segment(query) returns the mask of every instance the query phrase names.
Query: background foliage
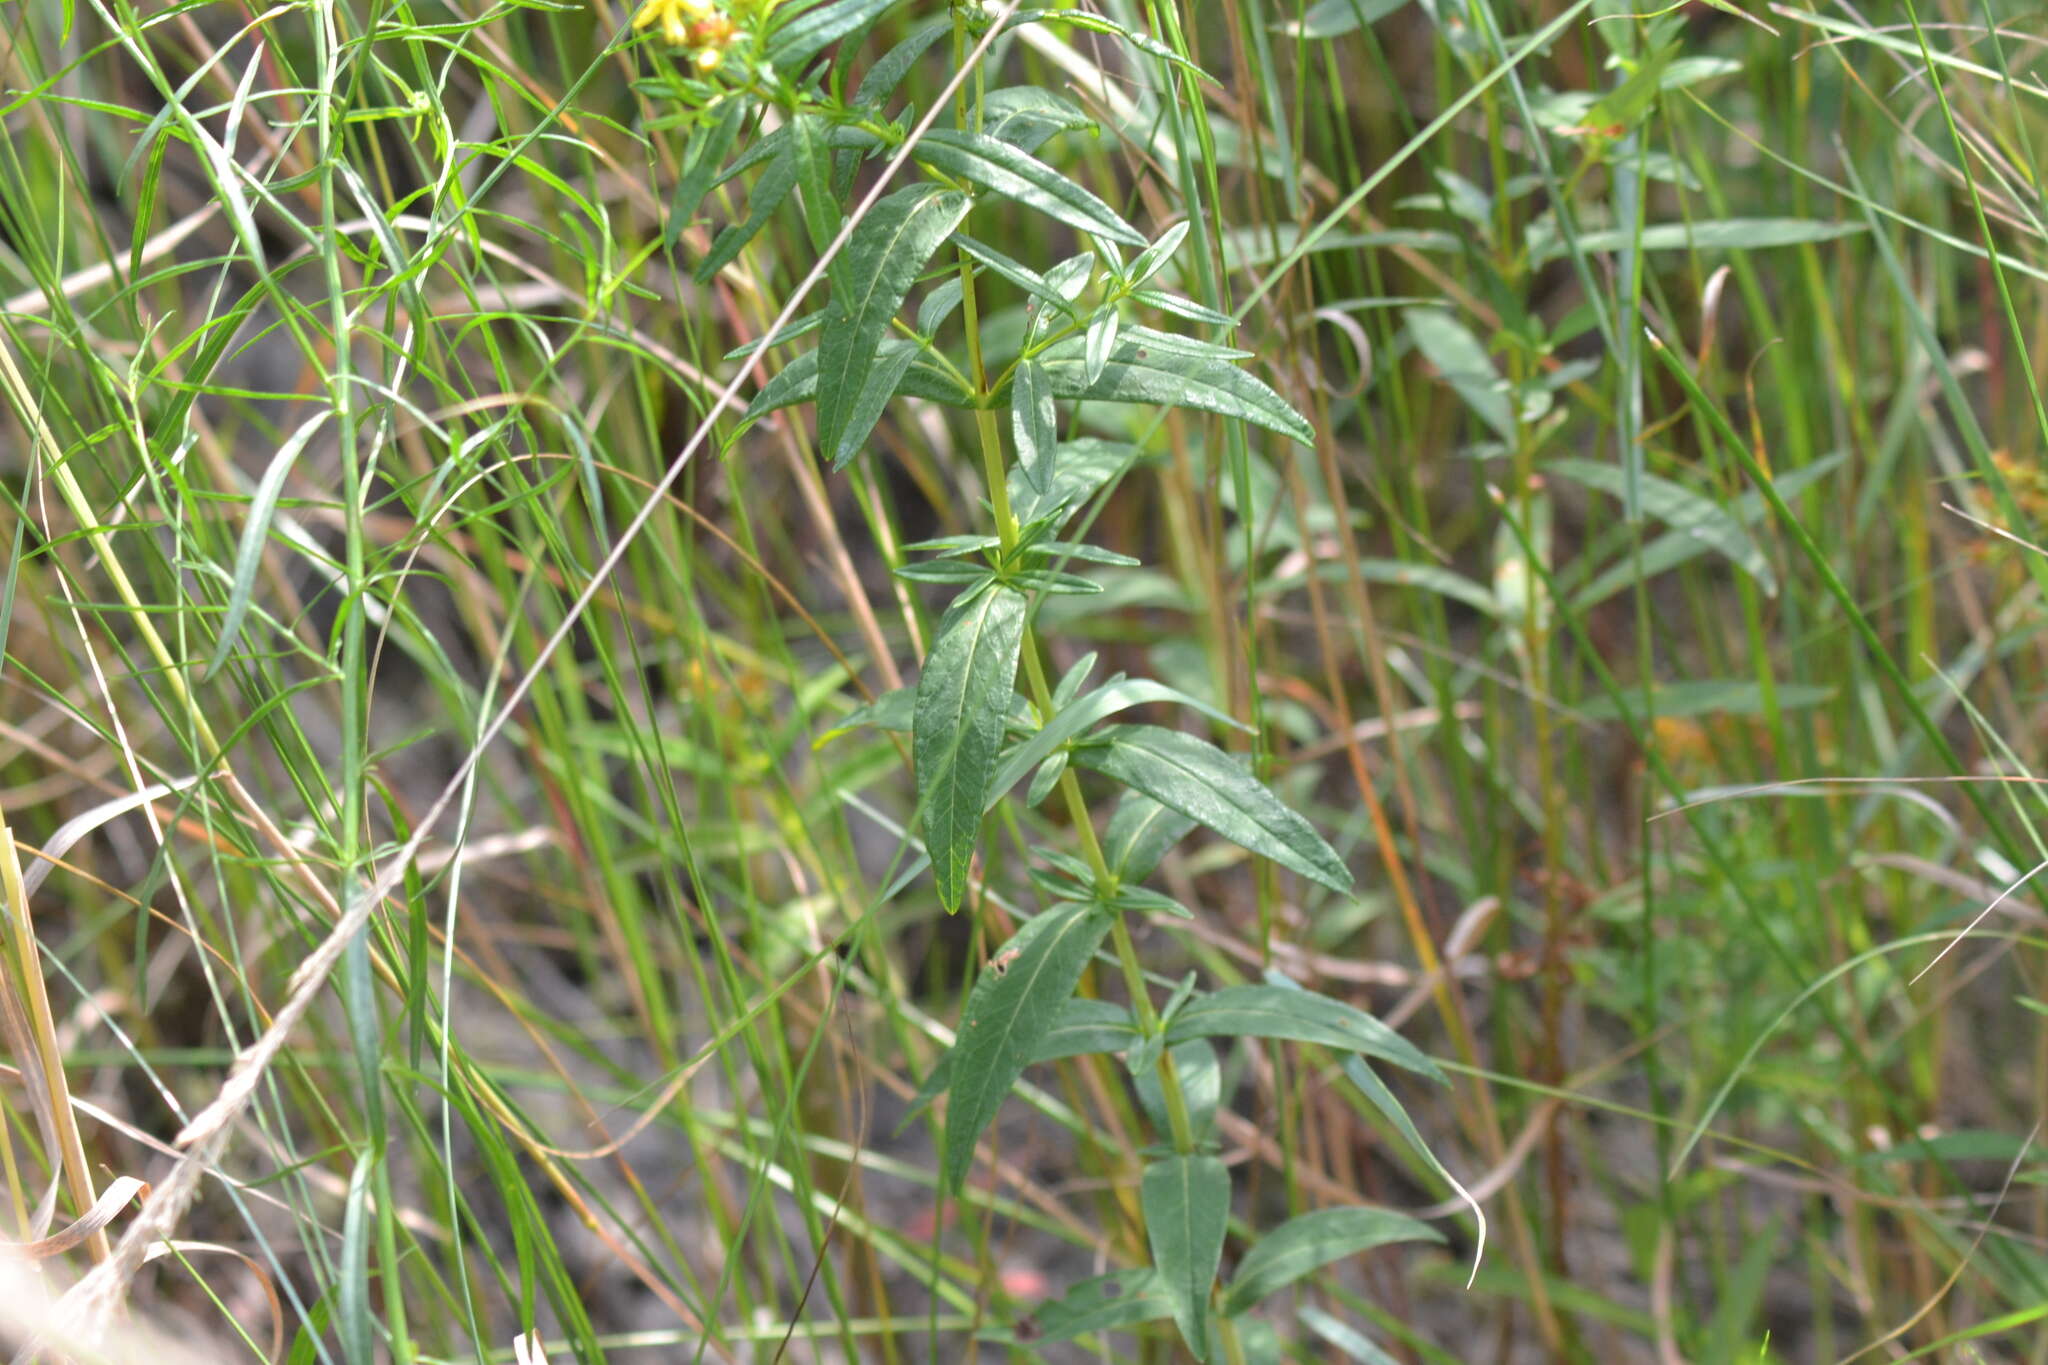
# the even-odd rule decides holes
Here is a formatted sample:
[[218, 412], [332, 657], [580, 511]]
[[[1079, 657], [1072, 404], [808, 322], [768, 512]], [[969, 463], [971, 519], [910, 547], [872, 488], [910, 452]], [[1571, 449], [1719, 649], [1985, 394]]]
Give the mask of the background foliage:
[[[771, 130], [738, 122], [711, 163], [660, 32], [612, 6], [12, 2], [0, 47], [0, 799], [8, 1226], [26, 1239], [102, 1211], [39, 1264], [56, 1285], [94, 1265], [206, 1359], [1175, 1359], [1170, 1329], [1043, 1347], [1047, 1298], [1130, 1300], [1150, 1096], [1094, 1062], [1032, 1066], [946, 1202], [934, 1127], [911, 1113], [976, 977], [1036, 901], [1021, 850], [1074, 843], [1068, 807], [1007, 804], [982, 828], [972, 915], [949, 917], [916, 862], [912, 747], [854, 712], [917, 677], [945, 598], [898, 574], [909, 544], [988, 530], [974, 418], [933, 402], [894, 405], [856, 451], [835, 448], [835, 416], [792, 406], [743, 427], [739, 408], [816, 339], [765, 334], [817, 260], [822, 222], [729, 166]], [[1341, 1257], [1266, 1302], [1245, 1351], [1270, 1360], [2048, 1359], [2048, 1201], [2034, 1144], [2048, 1092], [2038, 908], [2043, 476], [2039, 15], [2005, 4], [1687, 6], [1653, 17], [1607, 2], [1105, 0], [1000, 37], [975, 80], [1052, 89], [1087, 116], [1039, 154], [1149, 241], [1191, 225], [1159, 285], [1199, 313], [1139, 298], [1125, 323], [1187, 334], [1227, 312], [1251, 373], [1307, 418], [1312, 445], [1194, 411], [1085, 409], [1086, 435], [1141, 447], [1078, 529], [1141, 565], [1090, 565], [1107, 591], [1040, 607], [1054, 679], [1080, 660], [1168, 684], [1247, 729], [1137, 712], [1230, 746], [1330, 840], [1349, 892], [1198, 837], [1166, 856], [1155, 882], [1196, 917], [1133, 920], [1154, 998], [1282, 976], [1372, 1010], [1442, 1064], [1448, 1088], [1389, 1072], [1412, 1136], [1341, 1053], [1219, 1040], [1217, 1137], [1236, 1192], [1222, 1254], [1233, 1285], [1277, 1272], [1254, 1234], [1305, 1212], [1370, 1204], [1426, 1217], [1446, 1240]], [[974, 335], [1015, 355], [1030, 301], [999, 263], [1040, 271], [1078, 250], [1071, 227], [989, 200], [967, 216], [990, 283]], [[946, 8], [904, 0], [825, 57], [858, 74]], [[957, 57], [948, 36], [905, 65], [888, 121], [932, 111]], [[1444, 1172], [1482, 1200], [1491, 1237], [1470, 1286], [1476, 1226]], [[1108, 960], [1085, 989], [1127, 994]]]

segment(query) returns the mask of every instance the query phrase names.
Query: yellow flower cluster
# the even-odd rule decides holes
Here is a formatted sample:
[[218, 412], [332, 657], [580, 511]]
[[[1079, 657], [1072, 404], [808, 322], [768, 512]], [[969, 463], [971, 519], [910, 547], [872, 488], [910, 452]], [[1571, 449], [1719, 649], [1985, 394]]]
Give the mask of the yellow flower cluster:
[[634, 19], [635, 30], [659, 25], [663, 38], [673, 47], [684, 49], [683, 55], [699, 72], [708, 73], [719, 67], [727, 50], [743, 35], [740, 20], [764, 17], [776, 0], [732, 0], [731, 4], [713, 0], [644, 0]]

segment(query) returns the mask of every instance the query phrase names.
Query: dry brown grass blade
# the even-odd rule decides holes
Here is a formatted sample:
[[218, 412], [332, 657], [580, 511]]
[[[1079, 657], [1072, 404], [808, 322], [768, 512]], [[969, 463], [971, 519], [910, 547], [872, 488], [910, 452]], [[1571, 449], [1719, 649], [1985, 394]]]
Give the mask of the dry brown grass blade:
[[[64, 1178], [78, 1209], [87, 1210], [96, 1204], [92, 1178], [73, 1112], [55, 1024], [42, 974], [26, 890], [11, 829], [0, 817], [0, 894], [6, 914], [5, 971], [0, 973], [0, 995], [6, 995], [10, 1025], [18, 1025], [26, 1037], [10, 1038], [31, 1081], [32, 1102], [62, 1165]], [[102, 1229], [94, 1227], [86, 1237], [94, 1261], [106, 1260], [110, 1247]]]

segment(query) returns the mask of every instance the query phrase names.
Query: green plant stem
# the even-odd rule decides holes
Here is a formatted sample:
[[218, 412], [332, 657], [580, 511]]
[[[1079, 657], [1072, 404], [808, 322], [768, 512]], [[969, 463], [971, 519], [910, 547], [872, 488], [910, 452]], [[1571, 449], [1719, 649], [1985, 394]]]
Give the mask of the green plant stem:
[[[979, 318], [972, 265], [963, 251], [960, 257], [962, 304], [971, 374], [984, 405], [975, 411], [982, 463], [1001, 548], [1006, 557], [1016, 544], [1018, 525], [1008, 498], [1006, 464], [997, 413], [986, 405], [989, 390], [979, 334]], [[1163, 1027], [1147, 991], [1143, 969], [1122, 913], [1113, 918], [1112, 937], [1134, 1013], [1145, 1038], [1156, 1037]], [[1085, 798], [1071, 767], [1060, 775], [1058, 786], [1086, 858], [1101, 888], [1112, 891], [1117, 882], [1104, 857]], [[1158, 1064], [1174, 1149], [1186, 1155], [1195, 1149], [1193, 1125], [1170, 1053], [1162, 1047]], [[1052, 691], [1045, 673], [1035, 626], [1027, 620], [1021, 646], [1023, 669], [1033, 701], [1041, 716], [1049, 719], [1054, 710]]]

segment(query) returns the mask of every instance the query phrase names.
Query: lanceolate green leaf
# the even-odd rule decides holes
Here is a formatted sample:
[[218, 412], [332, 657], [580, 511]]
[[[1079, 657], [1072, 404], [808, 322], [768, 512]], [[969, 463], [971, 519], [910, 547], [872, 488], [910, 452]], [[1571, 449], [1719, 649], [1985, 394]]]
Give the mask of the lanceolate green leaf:
[[[1026, 1060], [1027, 1066], [1086, 1054], [1122, 1052], [1140, 1038], [1128, 1010], [1114, 1003], [1090, 999], [1070, 998], [1060, 1007], [1051, 1025], [1031, 1043]], [[958, 1050], [950, 1048], [937, 1062], [909, 1104], [905, 1123], [938, 1095], [950, 1089]]]
[[1133, 882], [1148, 877], [1169, 849], [1195, 827], [1196, 821], [1138, 791], [1127, 791], [1119, 800], [1103, 838], [1103, 852], [1110, 870], [1122, 881]]
[[831, 44], [868, 27], [901, 0], [835, 0], [831, 3], [805, 11], [783, 23], [771, 37], [768, 49], [769, 60], [777, 67], [792, 68], [799, 66]]
[[1100, 1332], [1166, 1318], [1172, 1314], [1172, 1303], [1156, 1271], [1150, 1269], [1108, 1273], [1073, 1285], [1062, 1298], [1036, 1307], [1030, 1318], [1032, 1340], [1047, 1342], [1065, 1341], [1087, 1333]]
[[1061, 526], [1095, 493], [1140, 458], [1140, 451], [1134, 446], [1089, 437], [1061, 443], [1055, 455], [1050, 487], [1042, 491], [1033, 488], [1020, 470], [1013, 469], [1007, 481], [1013, 509], [1022, 524], [1058, 514]]
[[838, 232], [843, 216], [837, 199], [832, 192], [832, 161], [823, 120], [815, 115], [799, 115], [790, 123], [791, 153], [795, 161], [799, 199], [813, 250], [821, 253]]
[[1013, 690], [1027, 606], [1024, 596], [1000, 585], [983, 593], [953, 618], [930, 650], [917, 686], [913, 725], [913, 757], [926, 842], [942, 902], [949, 912], [957, 910], [963, 896], [987, 788], [994, 769]]
[[[1669, 480], [1646, 473], [1637, 474], [1642, 509], [1677, 531], [1700, 541], [1729, 560], [1757, 581], [1767, 595], [1776, 596], [1777, 581], [1767, 556], [1738, 516], [1703, 494]], [[1543, 467], [1546, 473], [1558, 474], [1621, 499], [1627, 496], [1627, 474], [1621, 467], [1570, 458], [1551, 461]]]
[[693, 275], [699, 283], [707, 282], [721, 269], [737, 257], [740, 252], [765, 226], [769, 218], [789, 195], [797, 181], [797, 159], [786, 141], [781, 153], [773, 158], [749, 190], [746, 219], [742, 223], [726, 227], [717, 234], [706, 256], [697, 265]]
[[[1683, 531], [1670, 530], [1642, 548], [1639, 565], [1633, 555], [1626, 555], [1591, 583], [1571, 596], [1573, 607], [1581, 611], [1635, 585], [1639, 578], [1646, 580], [1708, 551], [1708, 543]], [[1776, 491], [1788, 500], [1839, 467], [1846, 457], [1838, 452], [1817, 459], [1774, 480]], [[1746, 528], [1763, 516], [1766, 507], [1761, 492], [1752, 488], [1733, 501], [1726, 510]]]
[[876, 362], [891, 320], [931, 255], [964, 218], [971, 202], [965, 194], [928, 184], [908, 186], [883, 198], [860, 224], [833, 269], [832, 296], [819, 342], [816, 396], [820, 445], [837, 459], [843, 443], [864, 441], [868, 432], [854, 424], [864, 383]]
[[881, 103], [889, 98], [903, 79], [935, 41], [951, 32], [950, 20], [943, 17], [931, 21], [913, 31], [867, 70], [855, 92], [853, 104], [858, 107]]
[[1192, 408], [1246, 421], [1308, 445], [1315, 435], [1309, 423], [1268, 386], [1234, 364], [1186, 351], [1184, 347], [1155, 341], [1161, 334], [1142, 327], [1124, 328], [1097, 379], [1087, 378], [1086, 336], [1067, 338], [1047, 348], [1040, 357], [1057, 397], [1102, 402], [1135, 403]]
[[[1687, 717], [1711, 714], [1762, 716], [1766, 710], [1766, 694], [1755, 680], [1690, 679], [1654, 686], [1651, 703], [1657, 715], [1664, 717]], [[1834, 699], [1838, 689], [1820, 684], [1780, 683], [1773, 689], [1769, 699], [1782, 711], [1809, 708]], [[1589, 719], [1608, 721], [1620, 719], [1621, 709], [1612, 699], [1604, 696], [1591, 698], [1578, 708], [1579, 714]], [[1643, 703], [1640, 691], [1633, 688], [1623, 695], [1630, 709], [1636, 709]]]
[[[894, 384], [893, 393], [923, 398], [957, 407], [972, 407], [974, 396], [961, 385], [960, 381], [914, 342], [893, 338], [882, 342], [863, 387], [863, 394], [880, 385], [879, 377], [897, 372], [899, 358], [909, 356]], [[795, 358], [762, 387], [750, 404], [742, 420], [749, 422], [777, 409], [812, 400], [817, 394], [820, 352], [814, 349]], [[867, 398], [855, 400], [864, 407]]]
[[1062, 901], [1025, 925], [995, 958], [1005, 966], [984, 971], [970, 994], [953, 1051], [942, 1167], [943, 1188], [957, 1193], [973, 1160], [974, 1147], [1026, 1065], [1063, 1013], [1082, 971], [1110, 928], [1109, 914], [1096, 905]]
[[[1222, 1092], [1221, 1064], [1215, 1048], [1206, 1040], [1193, 1040], [1169, 1049], [1192, 1131], [1198, 1143], [1205, 1143], [1211, 1133]], [[1134, 1088], [1157, 1132], [1170, 1132], [1171, 1120], [1155, 1056], [1154, 1061], [1134, 1071]]]
[[1229, 755], [1193, 736], [1155, 726], [1119, 725], [1099, 733], [1100, 742], [1077, 749], [1073, 761], [1119, 781], [1188, 816], [1252, 852], [1265, 856], [1333, 890], [1346, 891], [1352, 886], [1348, 868], [1308, 822], [1285, 805]]
[[1341, 1001], [1304, 990], [1270, 985], [1244, 985], [1223, 988], [1190, 1002], [1169, 1024], [1166, 1037], [1170, 1044], [1198, 1037], [1258, 1037], [1312, 1043], [1371, 1056], [1442, 1082], [1445, 1077], [1433, 1061], [1383, 1022]]
[[690, 139], [682, 172], [679, 176], [664, 229], [665, 243], [673, 245], [690, 223], [698, 205], [733, 145], [747, 111], [747, 101], [732, 97], [719, 106], [715, 116], [699, 126]]
[[1293, 1218], [1264, 1234], [1245, 1256], [1222, 1297], [1222, 1312], [1234, 1317], [1276, 1291], [1326, 1265], [1376, 1247], [1398, 1242], [1443, 1240], [1435, 1230], [1413, 1218], [1386, 1209], [1343, 1207], [1317, 1211]]
[[1012, 424], [1019, 464], [1032, 488], [1041, 493], [1050, 489], [1057, 441], [1057, 420], [1055, 403], [1049, 380], [1037, 360], [1026, 359], [1017, 367], [1011, 398]]
[[1032, 155], [1048, 140], [1061, 132], [1092, 128], [1095, 122], [1089, 114], [1064, 96], [1036, 86], [1017, 86], [988, 92], [983, 102], [981, 130], [986, 134]]
[[1504, 441], [1513, 441], [1515, 424], [1512, 407], [1499, 375], [1484, 345], [1449, 310], [1433, 307], [1405, 309], [1404, 318], [1409, 333], [1422, 355], [1495, 435]]
[[834, 471], [843, 469], [862, 449], [891, 399], [904, 390], [907, 374], [926, 353], [911, 345], [880, 350], [860, 380], [859, 387], [848, 404], [835, 442], [824, 448]]
[[937, 129], [927, 132], [917, 147], [917, 155], [926, 163], [1031, 207], [1078, 230], [1132, 246], [1144, 247], [1147, 240], [1093, 193], [1021, 150], [992, 137], [959, 130]]
[[1311, 5], [1298, 21], [1290, 19], [1277, 25], [1278, 30], [1288, 36], [1317, 39], [1336, 37], [1373, 23], [1402, 8], [1409, 0], [1320, 0]]
[[860, 727], [867, 726], [889, 731], [908, 732], [912, 729], [915, 689], [904, 687], [890, 690], [851, 712], [836, 725], [821, 734], [814, 742], [814, 748], [821, 748], [833, 739]]
[[1208, 1360], [1208, 1300], [1220, 1261], [1229, 1215], [1230, 1183], [1227, 1167], [1219, 1158], [1203, 1155], [1181, 1155], [1147, 1166], [1141, 1181], [1141, 1206], [1154, 1262], [1184, 1340], [1196, 1360]]
[[1222, 723], [1243, 728], [1240, 723], [1182, 691], [1149, 679], [1129, 679], [1118, 677], [1057, 711], [1037, 733], [1022, 742], [1003, 759], [987, 797], [992, 805], [1019, 779], [1059, 748], [1112, 714], [1146, 703], [1166, 703], [1190, 707]]

